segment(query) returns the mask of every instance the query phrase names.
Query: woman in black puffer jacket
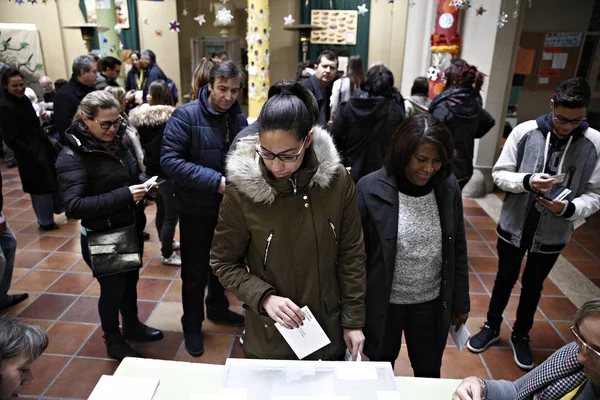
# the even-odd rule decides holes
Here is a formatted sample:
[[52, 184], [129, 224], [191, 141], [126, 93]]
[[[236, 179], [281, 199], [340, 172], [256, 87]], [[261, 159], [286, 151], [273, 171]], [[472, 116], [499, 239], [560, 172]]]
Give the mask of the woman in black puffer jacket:
[[444, 91], [435, 97], [429, 107], [429, 111], [446, 125], [452, 133], [455, 146], [455, 152], [453, 172], [457, 179], [461, 190], [467, 184], [473, 173], [474, 140], [482, 138], [495, 124], [494, 118], [481, 106], [480, 91], [484, 81], [484, 74], [478, 71], [476, 67], [470, 65], [465, 62], [457, 62], [446, 69], [445, 74], [446, 82]]
[[[65, 133], [67, 144], [59, 156], [56, 165], [59, 183], [64, 199], [67, 214], [70, 218], [81, 219], [82, 230], [81, 241], [82, 255], [87, 264], [91, 266], [87, 234], [92, 231], [101, 232], [129, 226], [135, 222], [140, 250], [143, 255], [143, 239], [142, 234], [146, 221], [141, 201], [147, 194], [146, 187], [140, 183], [140, 171], [137, 163], [131, 152], [122, 142], [125, 129], [118, 102], [109, 92], [96, 91], [89, 94], [82, 100], [74, 123]], [[161, 331], [148, 327], [139, 321], [138, 317], [136, 288], [140, 270], [136, 270], [97, 277], [101, 290], [98, 307], [108, 355], [121, 361], [124, 357], [141, 357], [141, 355], [129, 346], [124, 339], [139, 341], [150, 341], [162, 339], [163, 335]], [[119, 328], [119, 311], [123, 320], [123, 334]]]

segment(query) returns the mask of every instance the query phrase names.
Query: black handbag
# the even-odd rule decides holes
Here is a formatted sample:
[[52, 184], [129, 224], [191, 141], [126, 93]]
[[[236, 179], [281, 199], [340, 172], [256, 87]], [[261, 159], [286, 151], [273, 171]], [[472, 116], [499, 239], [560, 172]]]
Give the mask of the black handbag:
[[131, 271], [142, 267], [142, 256], [141, 256], [139, 239], [135, 224], [109, 231], [97, 232], [91, 231], [87, 233], [89, 251], [91, 259], [92, 270], [94, 278]]

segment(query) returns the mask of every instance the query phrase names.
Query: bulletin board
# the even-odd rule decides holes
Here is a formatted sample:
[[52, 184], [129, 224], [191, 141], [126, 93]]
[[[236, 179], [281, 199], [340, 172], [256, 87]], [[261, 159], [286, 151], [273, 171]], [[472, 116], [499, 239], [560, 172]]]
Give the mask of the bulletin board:
[[311, 36], [311, 43], [316, 44], [354, 45], [356, 45], [357, 37], [357, 22], [358, 12], [355, 10], [321, 10], [313, 9], [311, 12], [311, 24], [323, 27], [325, 29], [312, 31]]
[[565, 80], [575, 76], [580, 53], [584, 42], [584, 36], [583, 32], [546, 32], [543, 40], [538, 70], [535, 85], [535, 90], [554, 90], [558, 84]]
[[[515, 65], [515, 74], [520, 74], [525, 75], [522, 89], [531, 91], [535, 89], [536, 73], [539, 67], [539, 58], [545, 33], [541, 32], [522, 32], [519, 45], [519, 51]], [[521, 56], [523, 52], [528, 55], [533, 51], [533, 57], [527, 57], [527, 60], [523, 60]]]

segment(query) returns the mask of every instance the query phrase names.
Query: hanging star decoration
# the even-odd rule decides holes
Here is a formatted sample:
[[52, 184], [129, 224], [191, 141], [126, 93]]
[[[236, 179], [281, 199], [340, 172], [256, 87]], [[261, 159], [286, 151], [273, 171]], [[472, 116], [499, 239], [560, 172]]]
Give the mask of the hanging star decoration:
[[295, 21], [295, 20], [291, 14], [287, 15], [289, 16], [284, 17], [284, 25], [286, 26], [293, 25]]
[[194, 17], [194, 20], [198, 22], [199, 26], [201, 26], [205, 23], [206, 23], [205, 15], [203, 14], [197, 15], [199, 16]]
[[180, 32], [180, 28], [181, 24], [178, 21], [174, 20], [172, 21], [170, 21], [169, 24], [170, 25], [169, 30], [175, 32], [179, 33]]
[[505, 12], [501, 12], [498, 19], [497, 25], [500, 29], [501, 28], [508, 22], [508, 14]]
[[229, 9], [225, 8], [223, 8], [217, 12], [216, 18], [221, 24], [225, 25], [230, 24], [234, 17]]
[[15, 3], [19, 5], [22, 5], [24, 2], [24, 0], [15, 0]]
[[120, 36], [120, 34], [122, 30], [122, 26], [120, 24], [116, 24], [114, 27], [114, 29], [118, 36], [119, 34]]
[[476, 11], [476, 15], [479, 16], [483, 15], [487, 10], [482, 7], [484, 6], [480, 6]]
[[182, 11], [183, 16], [187, 16], [189, 13], [187, 9], [188, 8], [184, 8]]
[[36, 4], [37, 2], [37, 0], [32, 0], [30, 1], [32, 5]]
[[226, 4], [228, 0], [219, 0], [224, 4]]
[[409, 4], [410, 7], [414, 7], [417, 3], [415, 1], [411, 1]]
[[365, 3], [362, 4], [357, 7], [358, 11], [358, 14], [361, 15], [365, 15], [369, 11]]
[[155, 29], [155, 34], [160, 37], [164, 36], [163, 35], [163, 30], [161, 29], [157, 29], [156, 31]]
[[45, 6], [46, 4], [47, 6], [48, 0], [42, 0], [42, 2]]
[[394, 2], [394, 0], [388, 0], [389, 5], [390, 4], [393, 4]]
[[149, 25], [149, 21], [148, 17], [144, 17], [143, 19], [143, 23], [146, 25]]

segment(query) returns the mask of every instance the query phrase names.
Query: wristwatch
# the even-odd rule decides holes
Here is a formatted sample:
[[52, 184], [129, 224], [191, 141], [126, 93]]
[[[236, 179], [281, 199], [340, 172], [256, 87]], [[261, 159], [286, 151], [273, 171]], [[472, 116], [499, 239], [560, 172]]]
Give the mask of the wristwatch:
[[486, 400], [487, 398], [487, 386], [486, 382], [482, 378], [478, 378], [480, 384], [482, 389], [481, 394], [481, 398], [482, 400]]

